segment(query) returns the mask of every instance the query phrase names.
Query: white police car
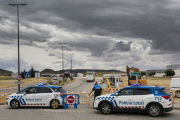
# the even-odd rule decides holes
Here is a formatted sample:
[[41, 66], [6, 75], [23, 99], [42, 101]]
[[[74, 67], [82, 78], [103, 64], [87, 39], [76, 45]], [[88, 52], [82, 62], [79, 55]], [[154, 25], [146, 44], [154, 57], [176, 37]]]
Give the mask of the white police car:
[[[66, 90], [64, 90], [61, 86], [43, 85], [42, 83], [36, 86], [34, 86], [28, 87], [16, 93], [9, 95], [6, 99], [6, 105], [11, 106], [11, 108], [16, 109], [22, 106], [37, 106], [35, 107], [40, 106], [50, 106], [52, 109], [54, 106], [54, 94], [58, 94], [62, 95], [67, 94]], [[62, 100], [60, 96], [57, 96], [56, 99], [56, 104], [61, 104], [62, 102]], [[56, 105], [55, 108], [57, 108], [60, 106]]]
[[149, 115], [156, 117], [156, 116], [160, 116], [162, 112], [165, 112], [172, 111], [174, 107], [173, 106], [172, 97], [170, 93], [164, 88], [166, 87], [154, 86], [150, 86], [146, 85], [142, 86], [138, 84], [134, 84], [133, 86], [129, 86], [124, 88], [120, 90], [114, 94], [110, 95], [110, 94], [107, 95], [97, 96], [94, 101], [94, 107], [92, 108], [99, 110], [103, 113], [105, 114], [109, 114], [113, 111], [123, 111], [127, 110], [131, 111], [135, 110], [136, 111], [138, 110], [144, 112], [148, 112]]

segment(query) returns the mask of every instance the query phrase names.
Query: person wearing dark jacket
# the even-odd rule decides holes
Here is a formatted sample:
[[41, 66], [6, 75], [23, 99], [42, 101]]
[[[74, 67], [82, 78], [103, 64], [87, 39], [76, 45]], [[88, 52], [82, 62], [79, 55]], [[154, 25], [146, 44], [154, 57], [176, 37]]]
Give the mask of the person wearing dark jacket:
[[97, 80], [96, 83], [93, 85], [95, 85], [89, 95], [94, 91], [94, 100], [95, 98], [95, 97], [100, 96], [102, 94], [102, 90], [101, 86], [98, 85]]

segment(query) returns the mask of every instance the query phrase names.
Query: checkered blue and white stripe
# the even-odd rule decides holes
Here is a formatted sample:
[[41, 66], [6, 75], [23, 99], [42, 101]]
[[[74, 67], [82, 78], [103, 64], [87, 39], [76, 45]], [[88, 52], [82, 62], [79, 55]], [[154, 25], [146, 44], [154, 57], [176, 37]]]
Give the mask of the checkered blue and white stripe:
[[97, 99], [102, 100], [114, 100], [114, 99], [113, 95], [111, 98], [111, 96], [109, 97], [100, 97]]
[[24, 99], [25, 98], [21, 98], [24, 96], [20, 95], [21, 96], [18, 95], [16, 96], [10, 96], [14, 99], [18, 99], [21, 105], [26, 105], [26, 103]]

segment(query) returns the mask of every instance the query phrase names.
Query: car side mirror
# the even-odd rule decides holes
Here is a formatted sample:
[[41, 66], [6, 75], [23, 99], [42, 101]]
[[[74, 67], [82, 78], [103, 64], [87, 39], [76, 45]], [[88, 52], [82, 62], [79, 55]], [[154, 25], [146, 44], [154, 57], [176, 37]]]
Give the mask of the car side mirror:
[[118, 93], [114, 94], [117, 96], [118, 96]]
[[26, 92], [24, 92], [24, 95], [26, 95]]

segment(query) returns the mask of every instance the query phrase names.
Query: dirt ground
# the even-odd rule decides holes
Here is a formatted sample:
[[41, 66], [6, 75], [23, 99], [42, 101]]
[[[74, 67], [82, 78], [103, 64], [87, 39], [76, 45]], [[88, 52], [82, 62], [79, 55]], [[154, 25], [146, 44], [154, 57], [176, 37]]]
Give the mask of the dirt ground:
[[[14, 82], [18, 82], [18, 80], [15, 80], [9, 76], [10, 77], [4, 76], [0, 76], [0, 88], [4, 88], [9, 87], [18, 86], [18, 84], [14, 84]], [[37, 83], [37, 78], [25, 78], [27, 79], [20, 80], [20, 82], [24, 82], [24, 84], [22, 85]], [[48, 80], [52, 80], [52, 78], [50, 77], [41, 77], [39, 78], [38, 79], [38, 83], [41, 82], [47, 82]], [[67, 81], [63, 84], [65, 85], [75, 81], [76, 80], [71, 80], [67, 79]], [[62, 86], [62, 82], [60, 85]]]
[[[170, 84], [171, 78], [170, 77], [147, 77], [147, 85], [156, 85], [165, 87], [167, 87], [165, 88], [169, 90], [170, 88]], [[126, 77], [120, 77], [120, 81], [121, 79], [123, 81], [122, 85], [120, 85], [121, 88], [127, 86], [128, 86], [128, 78]]]
[[[10, 77], [2, 76], [0, 76], [0, 88], [11, 87], [16, 86], [19, 84], [14, 84], [14, 82], [18, 82], [18, 80], [15, 80]], [[28, 84], [37, 83], [37, 78], [30, 78], [26, 79], [20, 80], [20, 82], [24, 82], [23, 86], [24, 84], [25, 86], [28, 82]], [[50, 79], [52, 78], [43, 77], [39, 77], [41, 78], [38, 78], [38, 82], [46, 82]]]

